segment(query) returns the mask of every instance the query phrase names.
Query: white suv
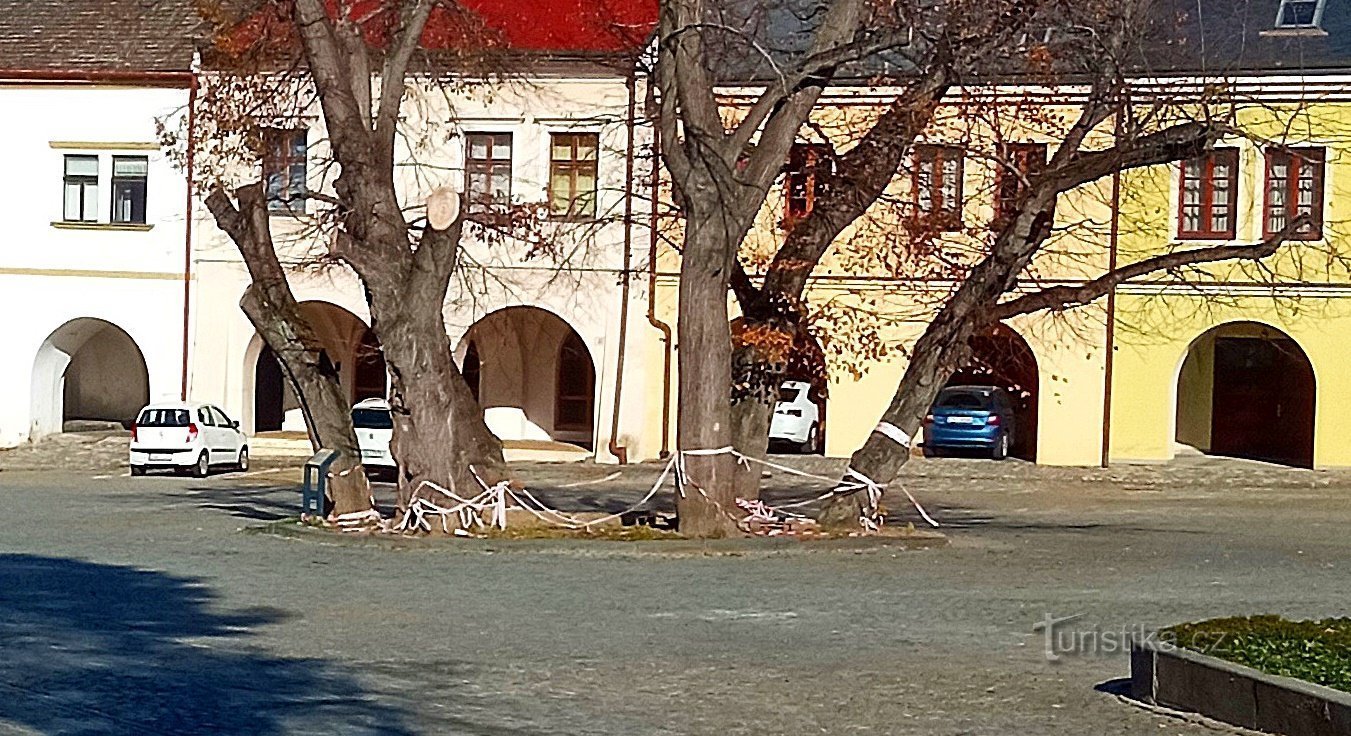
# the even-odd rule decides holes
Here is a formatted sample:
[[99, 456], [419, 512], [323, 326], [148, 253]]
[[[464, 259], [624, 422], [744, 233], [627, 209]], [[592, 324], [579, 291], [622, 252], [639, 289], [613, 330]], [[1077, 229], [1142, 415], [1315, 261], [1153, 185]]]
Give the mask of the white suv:
[[393, 423], [388, 402], [384, 399], [370, 398], [357, 403], [352, 410], [352, 418], [363, 465], [372, 471], [381, 470], [388, 472], [396, 471], [397, 465], [390, 450], [390, 444], [392, 437]]
[[195, 477], [205, 477], [213, 466], [230, 466], [239, 470], [247, 470], [249, 461], [247, 439], [236, 422], [215, 406], [188, 402], [167, 402], [149, 405], [140, 411], [132, 428], [130, 462], [132, 475], [143, 475], [148, 468], [161, 467], [191, 471]]

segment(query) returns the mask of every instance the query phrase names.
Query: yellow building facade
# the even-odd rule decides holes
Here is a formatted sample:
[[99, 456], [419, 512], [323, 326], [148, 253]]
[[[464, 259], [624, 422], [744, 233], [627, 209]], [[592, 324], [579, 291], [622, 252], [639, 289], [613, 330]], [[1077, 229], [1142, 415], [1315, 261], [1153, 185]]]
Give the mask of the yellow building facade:
[[[1068, 312], [1022, 316], [1007, 323], [1001, 341], [1016, 346], [988, 359], [1019, 362], [993, 372], [1016, 378], [1032, 416], [1019, 422], [1034, 428], [1020, 455], [1046, 465], [1087, 466], [1113, 462], [1165, 462], [1195, 451], [1313, 467], [1351, 466], [1351, 427], [1342, 408], [1351, 386], [1351, 282], [1351, 235], [1344, 225], [1351, 210], [1342, 193], [1351, 183], [1351, 81], [1325, 76], [1313, 82], [1303, 77], [1236, 79], [1228, 106], [1238, 132], [1219, 143], [1217, 161], [1180, 163], [1130, 171], [1066, 194], [1058, 210], [1057, 232], [1023, 277], [1019, 291], [1083, 282], [1119, 265], [1179, 249], [1259, 242], [1289, 218], [1310, 210], [1319, 230], [1308, 239], [1292, 240], [1262, 263], [1223, 263], [1180, 273], [1158, 273], [1121, 285], [1111, 297]], [[864, 442], [895, 392], [906, 365], [905, 355], [959, 277], [961, 267], [935, 268], [926, 258], [968, 264], [981, 255], [981, 231], [995, 218], [1000, 161], [1011, 145], [1043, 144], [1054, 153], [1058, 133], [1077, 113], [1073, 92], [988, 91], [963, 94], [940, 111], [882, 202], [844, 234], [816, 273], [806, 296], [827, 358], [826, 455], [848, 456]], [[914, 252], [913, 235], [905, 230], [906, 208], [915, 206], [916, 169], [927, 145], [961, 150], [960, 228], [940, 234], [925, 252]], [[847, 134], [876, 115], [886, 95], [868, 89], [834, 89], [822, 103], [805, 144], [830, 134], [834, 146], [848, 146]], [[770, 198], [742, 252], [749, 271], [764, 265], [782, 240], [801, 189], [786, 178], [784, 187]], [[657, 319], [675, 324], [678, 261], [669, 252], [661, 259], [654, 300]], [[671, 389], [654, 375], [648, 390]], [[1110, 144], [1110, 124], [1100, 131], [1102, 145]], [[1041, 110], [1030, 115], [1029, 99]]]

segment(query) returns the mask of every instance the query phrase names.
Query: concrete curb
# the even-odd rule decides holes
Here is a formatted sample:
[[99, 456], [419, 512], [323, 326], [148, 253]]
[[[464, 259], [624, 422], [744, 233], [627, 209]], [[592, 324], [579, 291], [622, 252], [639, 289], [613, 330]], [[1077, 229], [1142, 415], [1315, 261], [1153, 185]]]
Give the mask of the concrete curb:
[[1291, 678], [1272, 675], [1241, 665], [1154, 641], [1134, 642], [1131, 652], [1131, 693], [1139, 700], [1176, 709], [1199, 713], [1208, 717], [1245, 728], [1291, 736], [1348, 736], [1351, 732], [1351, 694]]

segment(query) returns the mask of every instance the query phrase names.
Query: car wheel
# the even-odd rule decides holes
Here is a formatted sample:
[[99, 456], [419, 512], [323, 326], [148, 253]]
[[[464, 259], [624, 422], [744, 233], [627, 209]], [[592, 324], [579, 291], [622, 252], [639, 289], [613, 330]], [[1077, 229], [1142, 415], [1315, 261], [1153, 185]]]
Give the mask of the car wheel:
[[820, 449], [819, 426], [813, 423], [809, 429], [807, 439], [801, 444], [799, 449], [802, 454], [816, 454]]
[[130, 474], [133, 476], [144, 476], [146, 473], [146, 467], [142, 465], [132, 465], [130, 468]]
[[1008, 456], [1009, 450], [1009, 438], [1007, 433], [1001, 433], [994, 447], [991, 452], [991, 459], [998, 461], [1004, 460]]
[[197, 462], [192, 468], [192, 476], [198, 478], [204, 478], [208, 476], [209, 472], [209, 461], [207, 452], [203, 451], [199, 457]]
[[240, 451], [238, 460], [236, 464], [237, 471], [244, 472], [249, 469], [249, 455], [247, 447], [242, 447]]

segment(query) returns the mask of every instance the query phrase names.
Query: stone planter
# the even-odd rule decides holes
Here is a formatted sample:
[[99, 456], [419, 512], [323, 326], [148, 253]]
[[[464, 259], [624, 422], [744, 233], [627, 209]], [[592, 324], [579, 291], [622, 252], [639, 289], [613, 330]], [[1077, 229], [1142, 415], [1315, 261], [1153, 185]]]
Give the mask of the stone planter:
[[1198, 713], [1217, 720], [1250, 729], [1292, 736], [1351, 736], [1351, 694], [1290, 678], [1270, 675], [1248, 667], [1157, 642], [1148, 641], [1132, 645], [1131, 657], [1131, 691], [1136, 699], [1171, 708]]

